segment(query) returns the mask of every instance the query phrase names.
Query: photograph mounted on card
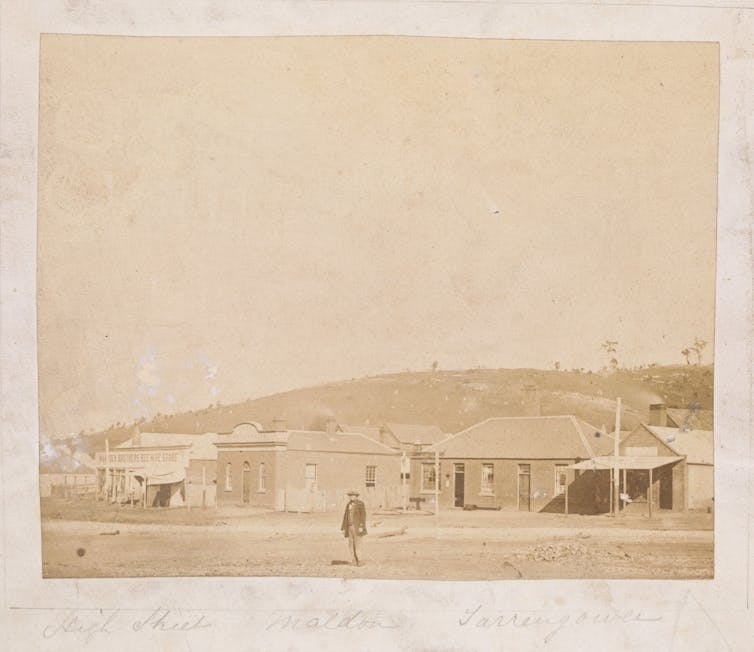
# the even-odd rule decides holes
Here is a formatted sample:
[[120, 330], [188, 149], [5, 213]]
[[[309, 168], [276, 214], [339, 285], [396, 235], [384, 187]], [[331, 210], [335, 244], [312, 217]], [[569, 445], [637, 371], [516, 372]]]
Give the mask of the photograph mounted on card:
[[372, 36], [196, 38], [42, 35], [40, 60], [38, 245], [37, 278], [42, 566], [44, 578], [191, 576], [289, 576], [388, 579], [713, 579], [714, 472], [713, 407], [719, 52], [717, 43], [554, 41]]

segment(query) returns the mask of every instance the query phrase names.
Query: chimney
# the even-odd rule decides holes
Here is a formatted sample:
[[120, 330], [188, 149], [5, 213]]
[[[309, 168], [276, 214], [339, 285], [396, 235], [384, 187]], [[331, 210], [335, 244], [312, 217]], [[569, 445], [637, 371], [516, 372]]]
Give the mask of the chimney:
[[332, 417], [328, 417], [325, 423], [325, 431], [331, 434], [337, 432], [337, 422], [335, 418], [331, 416]]
[[278, 417], [274, 417], [272, 423], [272, 430], [277, 432], [286, 431], [286, 423], [285, 419]]
[[541, 399], [539, 391], [536, 385], [532, 384], [527, 384], [523, 386], [524, 400], [524, 416], [541, 416]]
[[658, 403], [649, 405], [649, 426], [667, 427], [667, 409], [665, 403]]

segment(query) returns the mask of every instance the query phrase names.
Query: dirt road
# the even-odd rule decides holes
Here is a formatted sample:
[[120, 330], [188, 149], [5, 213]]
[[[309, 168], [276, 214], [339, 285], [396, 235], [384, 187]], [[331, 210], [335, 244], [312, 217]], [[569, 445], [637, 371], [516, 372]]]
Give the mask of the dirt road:
[[[428, 516], [371, 516], [363, 548], [364, 565], [358, 567], [331, 563], [349, 559], [346, 544], [339, 532], [338, 514], [197, 514], [197, 524], [147, 522], [130, 522], [126, 519], [91, 521], [44, 518], [42, 523], [43, 567], [44, 577], [228, 576], [305, 576], [389, 579], [463, 579], [468, 580], [533, 578], [711, 578], [713, 573], [713, 537], [710, 518], [697, 521], [680, 518], [670, 529], [646, 529], [639, 520], [618, 522], [597, 517], [571, 518], [534, 514], [524, 516], [496, 513], [443, 515], [442, 521]], [[130, 521], [139, 519], [131, 512]], [[143, 518], [154, 520], [149, 512]]]

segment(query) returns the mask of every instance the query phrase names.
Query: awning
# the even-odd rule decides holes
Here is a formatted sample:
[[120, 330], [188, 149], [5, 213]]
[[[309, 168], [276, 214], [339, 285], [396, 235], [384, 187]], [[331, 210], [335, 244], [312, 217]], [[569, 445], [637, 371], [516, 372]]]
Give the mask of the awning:
[[172, 484], [173, 483], [181, 482], [185, 479], [186, 473], [184, 468], [169, 470], [161, 469], [155, 469], [151, 472], [148, 468], [145, 473], [148, 485]]
[[657, 468], [680, 461], [684, 457], [662, 456], [617, 456], [598, 456], [587, 460], [570, 465], [566, 468], [580, 470], [608, 470], [614, 468], [632, 470], [645, 470]]

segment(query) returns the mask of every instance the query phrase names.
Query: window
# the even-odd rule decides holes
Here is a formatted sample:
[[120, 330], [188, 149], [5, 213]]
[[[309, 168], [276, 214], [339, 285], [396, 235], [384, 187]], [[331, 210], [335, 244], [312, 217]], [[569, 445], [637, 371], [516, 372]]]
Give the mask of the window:
[[365, 480], [366, 487], [374, 487], [376, 483], [376, 465], [366, 465]]
[[305, 469], [305, 485], [307, 489], [316, 489], [317, 483], [317, 464], [306, 464]]
[[266, 492], [266, 470], [265, 463], [259, 463], [259, 473], [258, 488], [258, 492], [262, 493]]
[[228, 462], [225, 468], [225, 491], [232, 491], [232, 463]]
[[556, 496], [561, 495], [565, 493], [565, 488], [567, 484], [567, 472], [565, 464], [556, 464], [554, 469], [555, 473], [555, 480], [554, 495]]
[[424, 492], [435, 491], [437, 487], [436, 478], [436, 469], [434, 463], [422, 463], [421, 490]]
[[494, 464], [490, 463], [483, 463], [481, 466], [481, 488], [480, 493], [487, 495], [494, 495]]

